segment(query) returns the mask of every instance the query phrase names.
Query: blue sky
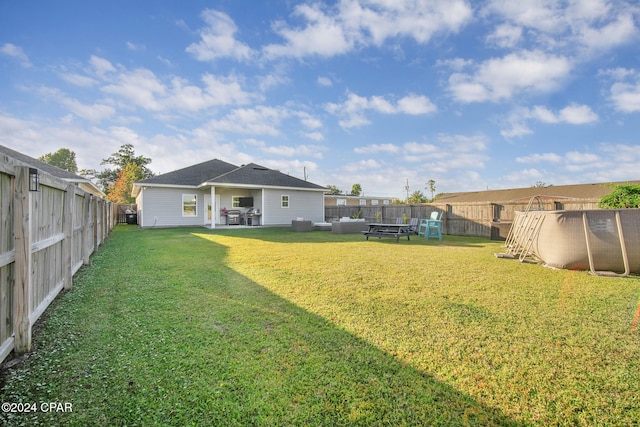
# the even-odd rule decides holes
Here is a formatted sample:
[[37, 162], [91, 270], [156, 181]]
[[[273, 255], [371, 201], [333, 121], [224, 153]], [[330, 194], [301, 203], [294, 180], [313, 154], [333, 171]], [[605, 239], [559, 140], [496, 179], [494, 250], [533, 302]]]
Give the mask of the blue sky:
[[635, 1], [578, 0], [442, 0], [244, 1], [236, 0], [44, 1], [1, 1], [0, 6], [0, 143], [34, 157], [66, 147], [76, 152], [78, 167], [104, 169], [99, 163], [124, 144], [133, 143], [137, 154], [153, 158], [149, 168], [160, 174], [216, 157], [237, 165], [253, 162], [321, 184], [349, 191], [354, 183], [360, 183], [365, 194], [403, 198], [407, 179], [411, 190], [428, 194], [426, 182], [435, 179], [437, 193], [533, 186], [538, 182], [555, 185], [640, 179], [640, 5]]

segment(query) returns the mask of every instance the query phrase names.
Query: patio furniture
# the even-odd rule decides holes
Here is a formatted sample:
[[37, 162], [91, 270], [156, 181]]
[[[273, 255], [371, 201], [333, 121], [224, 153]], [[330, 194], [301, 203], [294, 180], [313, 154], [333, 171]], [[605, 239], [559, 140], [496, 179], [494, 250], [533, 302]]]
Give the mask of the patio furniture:
[[411, 233], [418, 234], [417, 227], [418, 229], [419, 222], [419, 218], [411, 218], [409, 224], [409, 230]]
[[409, 241], [410, 237], [409, 224], [394, 224], [372, 223], [369, 227], [368, 231], [363, 231], [367, 241], [370, 236], [381, 238], [384, 237], [391, 237], [396, 238], [396, 242], [398, 242], [400, 237], [406, 236]]
[[424, 236], [427, 230], [427, 224], [429, 220], [430, 219], [422, 218], [419, 221], [419, 223], [417, 232], [418, 236]]
[[292, 231], [297, 232], [307, 232], [312, 231], [312, 221], [308, 220], [292, 220]]
[[438, 213], [437, 211], [432, 212], [430, 218], [426, 222], [425, 241], [432, 237], [437, 238], [441, 241], [442, 239], [442, 213]]

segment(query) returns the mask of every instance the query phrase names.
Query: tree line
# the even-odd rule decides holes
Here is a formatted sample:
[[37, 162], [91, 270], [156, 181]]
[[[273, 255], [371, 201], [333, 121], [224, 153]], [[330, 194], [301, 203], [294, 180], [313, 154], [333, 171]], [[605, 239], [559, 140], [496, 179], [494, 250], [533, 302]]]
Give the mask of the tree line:
[[66, 148], [61, 148], [55, 152], [42, 155], [38, 159], [59, 168], [82, 176], [97, 184], [100, 189], [106, 194], [106, 198], [114, 203], [123, 204], [135, 203], [135, 199], [130, 195], [134, 182], [154, 176], [154, 173], [147, 167], [153, 159], [136, 154], [132, 144], [124, 144], [114, 153], [102, 160], [101, 165], [107, 165], [112, 166], [100, 171], [93, 169], [78, 169], [76, 158], [76, 153]]

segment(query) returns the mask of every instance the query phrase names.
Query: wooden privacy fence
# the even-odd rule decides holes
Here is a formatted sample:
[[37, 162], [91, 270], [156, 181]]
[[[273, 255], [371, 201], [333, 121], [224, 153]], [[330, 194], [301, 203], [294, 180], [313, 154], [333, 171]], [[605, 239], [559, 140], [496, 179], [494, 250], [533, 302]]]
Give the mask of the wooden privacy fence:
[[[337, 220], [342, 217], [360, 217], [369, 222], [376, 222], [395, 223], [398, 218], [406, 218], [408, 223], [410, 218], [428, 218], [433, 211], [443, 212], [443, 233], [450, 235], [483, 237], [501, 240], [506, 238], [516, 212], [525, 210], [531, 199], [527, 198], [522, 200], [495, 203], [491, 202], [447, 203], [415, 204], [417, 205], [401, 204], [374, 206], [325, 206], [325, 220], [329, 222]], [[600, 198], [578, 199], [560, 199], [543, 199], [538, 207], [544, 210], [569, 210], [598, 209], [597, 204]]]
[[112, 203], [94, 196], [67, 182], [39, 171], [39, 191], [29, 191], [29, 168], [6, 156], [0, 157], [0, 363], [14, 350], [18, 353], [28, 352], [31, 347], [31, 333], [33, 325], [61, 290], [72, 288], [72, 278], [82, 265], [89, 264], [89, 256], [98, 249], [113, 228]]

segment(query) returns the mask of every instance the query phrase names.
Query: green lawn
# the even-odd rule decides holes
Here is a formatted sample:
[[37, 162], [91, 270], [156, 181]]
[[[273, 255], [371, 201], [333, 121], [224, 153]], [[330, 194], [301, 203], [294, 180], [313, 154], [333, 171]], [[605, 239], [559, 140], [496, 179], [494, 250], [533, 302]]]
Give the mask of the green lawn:
[[[633, 425], [640, 420], [640, 327], [633, 322], [640, 309], [640, 277], [621, 279], [594, 277], [584, 272], [554, 270], [492, 256], [502, 250], [499, 242], [446, 236], [444, 241], [373, 239], [367, 241], [360, 235], [337, 235], [326, 232], [294, 233], [287, 229], [206, 230], [201, 228], [146, 230], [120, 225], [74, 280], [74, 290], [57, 298], [36, 327], [34, 351], [18, 365], [3, 372], [1, 402], [37, 403], [36, 414], [1, 413], [4, 425], [106, 425], [242, 426], [507, 425]], [[60, 413], [42, 412], [42, 402], [71, 403], [73, 412]]]

